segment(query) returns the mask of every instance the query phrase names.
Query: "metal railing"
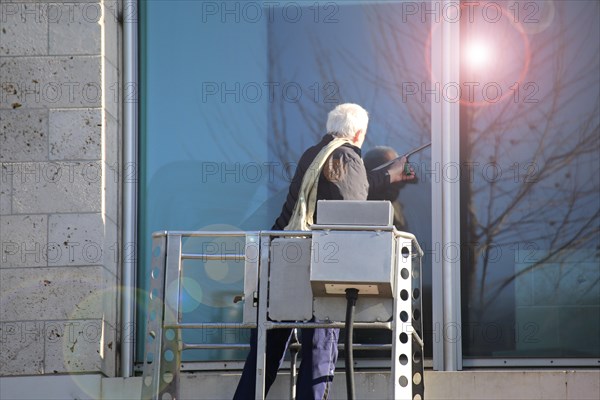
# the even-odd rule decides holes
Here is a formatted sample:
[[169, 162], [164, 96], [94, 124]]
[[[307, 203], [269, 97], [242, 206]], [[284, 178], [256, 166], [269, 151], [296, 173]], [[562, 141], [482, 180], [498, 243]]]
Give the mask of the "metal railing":
[[[152, 239], [152, 257], [146, 330], [142, 390], [142, 399], [165, 400], [175, 400], [179, 398], [179, 379], [181, 364], [181, 352], [188, 350], [219, 350], [248, 349], [249, 345], [245, 343], [189, 343], [182, 340], [181, 331], [185, 329], [243, 329], [260, 327], [264, 329], [301, 328], [344, 328], [344, 322], [280, 322], [268, 320], [267, 299], [269, 275], [269, 252], [272, 238], [311, 238], [312, 231], [163, 231], [154, 233]], [[244, 261], [243, 321], [239, 323], [183, 322], [181, 292], [184, 260], [213, 260]], [[423, 350], [421, 312], [421, 258], [423, 252], [413, 235], [393, 230], [396, 235], [412, 244], [409, 290], [411, 301], [409, 306], [399, 313], [400, 300], [395, 300], [393, 319], [389, 322], [358, 322], [353, 325], [357, 329], [386, 329], [394, 331], [394, 341], [408, 332], [413, 337], [407, 345], [409, 350], [398, 355], [394, 344], [354, 344], [354, 350], [392, 350], [392, 372], [393, 386], [399, 385], [403, 388], [410, 384], [410, 399], [423, 398], [424, 391], [423, 378]], [[233, 254], [209, 252], [190, 253], [182, 251], [182, 239], [196, 237], [236, 237], [245, 239], [243, 252]], [[296, 370], [296, 356], [301, 345], [296, 342], [289, 346], [291, 358], [290, 398], [294, 398]], [[258, 366], [263, 365], [266, 348], [266, 335], [260, 335], [258, 342]], [[257, 399], [264, 398], [264, 380], [257, 383]], [[398, 378], [398, 370], [403, 368], [408, 372]], [[344, 350], [344, 345], [339, 343], [338, 348]], [[401, 342], [406, 344], [404, 337]]]

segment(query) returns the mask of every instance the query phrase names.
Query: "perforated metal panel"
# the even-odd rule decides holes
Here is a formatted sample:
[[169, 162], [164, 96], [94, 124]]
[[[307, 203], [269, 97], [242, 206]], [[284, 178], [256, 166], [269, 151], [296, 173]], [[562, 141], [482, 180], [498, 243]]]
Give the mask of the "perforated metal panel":
[[394, 306], [394, 323], [392, 349], [392, 369], [391, 380], [393, 387], [393, 398], [400, 400], [412, 400], [412, 380], [413, 376], [412, 351], [413, 346], [412, 303], [411, 297], [412, 285], [412, 264], [411, 260], [412, 248], [411, 240], [401, 237], [396, 239], [399, 252], [396, 267], [396, 288]]
[[423, 313], [422, 300], [422, 278], [421, 263], [422, 259], [413, 252], [411, 252], [411, 263], [412, 267], [411, 271], [412, 289], [412, 320], [413, 328], [415, 333], [412, 338], [412, 390], [413, 400], [415, 400], [424, 399], [424, 365], [423, 360], [424, 354], [423, 331], [423, 324], [422, 317]]
[[150, 285], [149, 293], [143, 295], [147, 297], [148, 311], [146, 325], [146, 346], [144, 358], [144, 365], [142, 387], [142, 400], [157, 399], [161, 388], [160, 370], [162, 342], [163, 338], [162, 330], [164, 307], [164, 284], [165, 280], [164, 276], [166, 260], [166, 246], [167, 240], [166, 236], [162, 235], [153, 237], [152, 244], [152, 255]]

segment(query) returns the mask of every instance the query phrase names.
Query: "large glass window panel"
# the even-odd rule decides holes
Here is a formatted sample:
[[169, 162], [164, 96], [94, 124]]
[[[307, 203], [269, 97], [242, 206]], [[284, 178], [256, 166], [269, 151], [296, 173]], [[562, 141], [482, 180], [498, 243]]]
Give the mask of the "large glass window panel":
[[[357, 102], [369, 111], [371, 120], [363, 152], [383, 144], [401, 153], [430, 141], [430, 96], [422, 93], [429, 81], [427, 61], [429, 20], [420, 14], [407, 13], [405, 2], [235, 2], [165, 1], [152, 0], [143, 3], [142, 40], [143, 115], [141, 137], [142, 165], [139, 281], [140, 299], [138, 314], [138, 360], [143, 348], [144, 300], [149, 270], [149, 243], [151, 232], [161, 230], [269, 230], [281, 209], [298, 157], [324, 134], [327, 114], [337, 103]], [[233, 304], [233, 296], [242, 292], [243, 276], [241, 263], [185, 261], [183, 272], [183, 321], [232, 322], [241, 321], [242, 304]], [[431, 192], [427, 172], [432, 169], [428, 150], [411, 157], [420, 180], [406, 186], [399, 192], [408, 231], [415, 233], [424, 249], [431, 248]], [[197, 330], [184, 332], [184, 340], [201, 343], [242, 342], [249, 340], [247, 332], [239, 334], [212, 330]], [[244, 351], [184, 351], [184, 360], [244, 359]], [[424, 259], [424, 320], [430, 324], [430, 259]], [[209, 240], [184, 242], [184, 250], [216, 245]], [[232, 239], [216, 246], [232, 252], [240, 246]]]
[[[240, 83], [266, 82], [267, 60], [266, 24], [232, 19], [233, 23], [223, 23], [218, 15], [211, 17], [206, 5], [215, 4], [198, 1], [153, 1], [143, 2], [142, 35], [142, 79], [144, 84], [141, 141], [142, 172], [140, 221], [139, 296], [137, 353], [140, 361], [143, 349], [146, 289], [149, 281], [150, 237], [152, 232], [162, 230], [224, 230], [265, 227], [269, 218], [243, 224], [256, 209], [269, 198], [267, 185], [243, 177], [242, 165], [250, 174], [253, 164], [268, 160], [266, 121], [267, 98], [263, 96], [253, 101], [240, 101], [241, 94]], [[217, 321], [230, 322], [240, 315], [240, 307], [233, 307], [232, 293], [241, 292], [243, 277], [239, 265], [224, 265], [195, 267], [194, 263], [185, 263], [182, 296], [185, 322], [191, 314], [201, 314], [200, 321]], [[202, 333], [191, 339], [189, 331], [184, 331], [184, 339], [202, 342], [215, 336]], [[207, 351], [207, 358], [222, 356]], [[184, 243], [184, 252], [192, 245]]]
[[480, 2], [472, 7], [472, 18], [461, 25], [461, 84], [472, 89], [463, 95], [461, 106], [461, 154], [463, 173], [461, 184], [462, 245], [463, 347], [465, 357], [600, 357], [600, 201], [599, 60], [600, 14], [598, 1], [529, 1], [525, 2]]

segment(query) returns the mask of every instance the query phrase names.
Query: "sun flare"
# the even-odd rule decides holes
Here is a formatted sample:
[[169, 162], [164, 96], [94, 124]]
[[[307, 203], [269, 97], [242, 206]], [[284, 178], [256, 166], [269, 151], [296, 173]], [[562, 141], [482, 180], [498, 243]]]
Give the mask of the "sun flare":
[[489, 44], [483, 41], [479, 40], [478, 41], [474, 41], [468, 44], [465, 49], [465, 57], [466, 61], [471, 68], [479, 69], [490, 65], [492, 57], [492, 50]]

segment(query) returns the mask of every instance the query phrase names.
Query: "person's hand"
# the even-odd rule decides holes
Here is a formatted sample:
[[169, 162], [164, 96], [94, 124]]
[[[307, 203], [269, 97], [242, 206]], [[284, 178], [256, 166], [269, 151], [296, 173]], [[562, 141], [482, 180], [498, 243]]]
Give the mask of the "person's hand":
[[403, 182], [414, 180], [416, 178], [414, 170], [408, 162], [406, 157], [403, 157], [393, 162], [388, 168], [388, 172], [390, 176], [390, 183]]

